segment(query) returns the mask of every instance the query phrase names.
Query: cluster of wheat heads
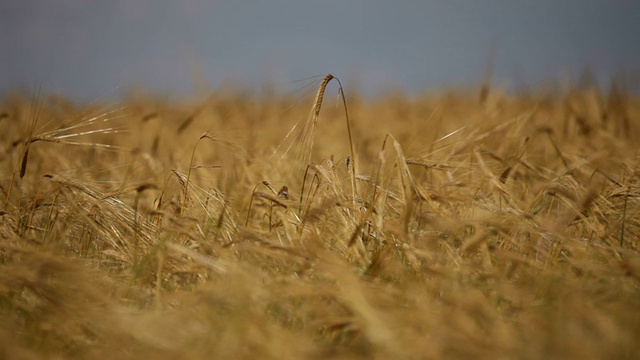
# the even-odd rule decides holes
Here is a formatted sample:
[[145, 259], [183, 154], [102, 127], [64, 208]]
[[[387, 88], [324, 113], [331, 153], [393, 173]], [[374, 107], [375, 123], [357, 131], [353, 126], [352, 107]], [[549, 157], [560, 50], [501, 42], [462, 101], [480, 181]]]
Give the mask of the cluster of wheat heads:
[[[330, 75], [319, 79], [312, 107], [285, 97], [253, 98], [241, 92], [219, 91], [205, 99], [186, 104], [141, 96], [117, 104], [77, 106], [58, 97], [7, 97], [0, 110], [0, 358], [278, 358], [408, 359], [527, 358], [637, 358], [639, 354], [640, 312], [637, 305], [640, 291], [638, 156], [637, 140], [640, 133], [640, 101], [615, 86], [610, 92], [578, 88], [564, 94], [535, 93], [507, 97], [495, 89], [434, 94], [416, 98], [394, 94], [374, 100], [346, 96], [340, 81]], [[339, 107], [328, 106], [324, 96], [333, 79], [339, 87]]]

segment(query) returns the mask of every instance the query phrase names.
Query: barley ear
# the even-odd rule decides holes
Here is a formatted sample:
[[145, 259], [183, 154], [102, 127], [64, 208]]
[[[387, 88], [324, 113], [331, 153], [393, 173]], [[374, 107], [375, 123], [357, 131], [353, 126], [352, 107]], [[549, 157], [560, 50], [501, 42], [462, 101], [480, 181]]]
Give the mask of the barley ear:
[[353, 139], [347, 104], [343, 87], [339, 79], [331, 74], [328, 74], [323, 80], [319, 87], [312, 109], [313, 119], [313, 124], [315, 124], [319, 115], [326, 87], [329, 82], [334, 79], [338, 82], [340, 94], [343, 104], [349, 141], [351, 165], [350, 169], [350, 177], [352, 188], [352, 198], [354, 206], [357, 202], [357, 198], [358, 190], [357, 192], [356, 173], [357, 175], [356, 166], [356, 160]]

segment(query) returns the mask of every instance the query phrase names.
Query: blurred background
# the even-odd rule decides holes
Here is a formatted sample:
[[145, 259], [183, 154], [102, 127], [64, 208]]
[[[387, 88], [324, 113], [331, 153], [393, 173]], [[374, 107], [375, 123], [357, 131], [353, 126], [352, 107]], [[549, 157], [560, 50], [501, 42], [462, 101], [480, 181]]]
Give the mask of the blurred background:
[[[166, 96], [180, 98], [232, 84], [258, 93], [267, 89], [289, 92], [299, 88], [310, 77], [332, 73], [346, 82], [347, 89], [357, 88], [369, 96], [396, 90], [411, 94], [448, 88], [464, 88], [478, 85], [489, 73], [494, 84], [514, 90], [554, 83], [577, 83], [589, 69], [589, 80], [607, 87], [613, 75], [637, 80], [640, 58], [640, 2], [611, 0], [463, 1], [440, 0], [434, 1], [327, 0], [321, 1], [274, 0], [270, 1], [142, 0], [31, 0], [15, 1], [5, 0], [0, 3], [0, 96], [16, 90], [30, 92], [41, 87], [43, 92], [55, 92], [81, 101], [120, 95], [136, 87]], [[631, 81], [632, 92], [638, 86]]]

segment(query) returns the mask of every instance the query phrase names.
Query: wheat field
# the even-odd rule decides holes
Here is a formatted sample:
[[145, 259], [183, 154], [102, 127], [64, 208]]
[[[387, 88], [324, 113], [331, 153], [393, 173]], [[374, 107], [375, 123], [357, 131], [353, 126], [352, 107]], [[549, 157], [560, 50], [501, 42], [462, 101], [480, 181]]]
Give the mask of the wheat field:
[[606, 91], [584, 86], [565, 91], [544, 91], [507, 95], [493, 87], [408, 96], [398, 93], [368, 100], [330, 76], [310, 82], [310, 96], [252, 95], [234, 89], [221, 89], [199, 99], [180, 101], [134, 93], [118, 101], [77, 104], [52, 94], [7, 95], [0, 105], [0, 357], [4, 359], [488, 359], [640, 359], [640, 232], [639, 179], [640, 99], [619, 85]]

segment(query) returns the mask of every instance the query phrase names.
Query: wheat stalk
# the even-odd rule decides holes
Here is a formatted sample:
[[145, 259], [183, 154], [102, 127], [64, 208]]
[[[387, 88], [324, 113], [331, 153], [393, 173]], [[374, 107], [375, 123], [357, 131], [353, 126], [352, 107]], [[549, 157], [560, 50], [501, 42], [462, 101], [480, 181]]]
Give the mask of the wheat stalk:
[[[283, 153], [282, 158], [295, 146], [294, 154], [295, 158], [299, 160], [297, 164], [292, 164], [292, 169], [298, 169], [307, 168], [310, 163], [315, 137], [315, 130], [321, 110], [327, 85], [333, 80], [338, 81], [340, 95], [342, 100], [346, 123], [350, 154], [346, 160], [350, 176], [351, 188], [351, 196], [354, 206], [357, 202], [358, 194], [356, 178], [357, 170], [357, 163], [349, 113], [343, 86], [340, 79], [331, 74], [327, 74], [323, 79], [319, 85], [310, 113], [304, 126], [299, 135], [286, 149]], [[288, 139], [298, 126], [296, 123], [284, 138], [282, 143], [275, 149], [274, 154], [278, 152], [283, 143]]]

